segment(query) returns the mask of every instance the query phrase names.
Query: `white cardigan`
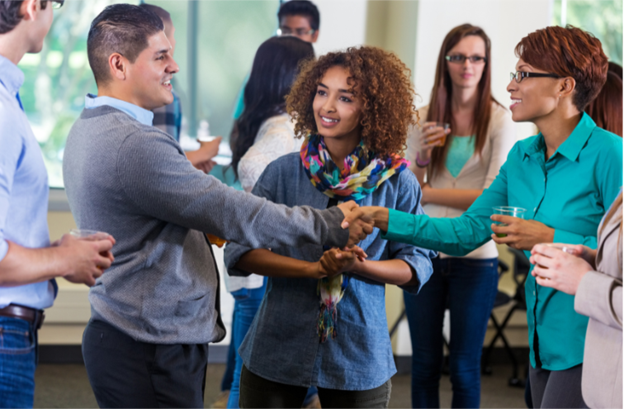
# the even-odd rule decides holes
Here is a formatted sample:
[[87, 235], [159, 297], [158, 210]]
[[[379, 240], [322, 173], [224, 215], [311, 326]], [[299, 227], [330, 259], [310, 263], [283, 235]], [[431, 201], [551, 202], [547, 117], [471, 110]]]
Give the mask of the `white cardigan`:
[[[507, 159], [507, 155], [517, 140], [515, 125], [508, 110], [493, 102], [490, 123], [485, 144], [481, 156], [476, 151], [466, 163], [456, 178], [452, 176], [445, 166], [438, 172], [433, 180], [428, 180], [429, 185], [433, 188], [444, 189], [487, 189], [498, 174], [500, 168]], [[416, 168], [416, 154], [420, 146], [420, 126], [409, 128], [406, 154], [406, 158], [412, 162], [410, 168], [413, 172]], [[465, 210], [429, 203], [423, 207], [426, 214], [432, 217], [441, 218], [453, 218], [462, 215]], [[495, 242], [490, 241], [464, 257], [482, 259], [499, 257]], [[428, 105], [418, 110], [421, 125], [425, 122], [428, 111]], [[440, 257], [444, 258], [449, 256], [440, 252]]]
[[[294, 133], [294, 125], [289, 114], [283, 114], [268, 118], [261, 124], [253, 144], [241, 159], [238, 165], [238, 171], [239, 179], [244, 190], [250, 192], [265, 169], [271, 162], [282, 156], [292, 152], [299, 152], [304, 139], [296, 139]], [[224, 279], [227, 291], [233, 292], [243, 288], [252, 289], [262, 287], [264, 277], [254, 274], [245, 277], [235, 276], [230, 276], [226, 274]]]

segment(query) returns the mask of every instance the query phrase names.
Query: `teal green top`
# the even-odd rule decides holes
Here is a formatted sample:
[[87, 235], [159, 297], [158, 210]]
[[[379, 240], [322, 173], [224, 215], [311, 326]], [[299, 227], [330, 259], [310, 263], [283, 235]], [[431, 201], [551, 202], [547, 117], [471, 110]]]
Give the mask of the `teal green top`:
[[[490, 217], [494, 206], [517, 206], [527, 209], [526, 219], [533, 219], [555, 229], [554, 242], [586, 245], [595, 249], [597, 245], [597, 229], [603, 215], [617, 195], [622, 185], [622, 138], [600, 128], [584, 113], [578, 125], [567, 139], [547, 161], [545, 142], [541, 133], [516, 143], [496, 179], [461, 217], [453, 218], [431, 218], [425, 215], [415, 215], [389, 210], [389, 224], [386, 239], [410, 244], [458, 256], [466, 254], [490, 240], [492, 234]], [[588, 317], [575, 313], [573, 296], [548, 288], [537, 285], [533, 276], [529, 275], [525, 284], [531, 365], [549, 370], [564, 370], [582, 363]]]
[[451, 145], [448, 151], [445, 165], [447, 169], [455, 179], [457, 177], [463, 168], [467, 161], [471, 158], [474, 153], [475, 145], [475, 140], [474, 136], [466, 136], [462, 137], [456, 136], [451, 137]]

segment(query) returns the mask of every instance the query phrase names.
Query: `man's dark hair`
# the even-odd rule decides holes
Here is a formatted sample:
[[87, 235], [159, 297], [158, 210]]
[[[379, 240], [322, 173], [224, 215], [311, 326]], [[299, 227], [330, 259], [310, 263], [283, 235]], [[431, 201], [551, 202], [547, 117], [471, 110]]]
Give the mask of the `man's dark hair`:
[[316, 31], [320, 29], [320, 15], [318, 9], [311, 1], [305, 0], [291, 0], [282, 4], [278, 12], [278, 23], [280, 23], [284, 17], [291, 16], [303, 16], [308, 18], [311, 28]]
[[161, 7], [154, 5], [146, 3], [142, 3], [138, 5], [140, 8], [151, 11], [152, 12], [158, 16], [163, 22], [168, 23], [172, 23], [172, 21], [170, 13]]
[[[23, 2], [23, 0], [0, 0], [0, 34], [4, 34], [9, 32], [13, 30], [19, 23], [24, 16], [19, 14], [20, 9]], [[45, 9], [47, 5], [47, 2], [41, 2], [42, 9]]]
[[139, 54], [148, 47], [148, 38], [165, 29], [161, 18], [150, 10], [133, 5], [125, 4], [115, 4], [107, 7], [93, 20], [88, 36], [87, 44], [88, 60], [98, 86], [105, 83], [110, 79], [108, 59], [112, 53], [118, 53], [122, 55], [134, 64]]

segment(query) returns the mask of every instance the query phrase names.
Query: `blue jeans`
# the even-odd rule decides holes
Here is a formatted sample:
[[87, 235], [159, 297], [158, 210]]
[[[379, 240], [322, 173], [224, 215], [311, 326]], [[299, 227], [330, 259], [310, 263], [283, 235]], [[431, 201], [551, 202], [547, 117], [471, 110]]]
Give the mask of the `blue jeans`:
[[[231, 345], [234, 345], [236, 353], [235, 359], [236, 363], [234, 369], [233, 379], [230, 390], [230, 394], [228, 399], [227, 408], [232, 409], [239, 409], [240, 385], [240, 379], [243, 366], [243, 362], [238, 351], [251, 325], [260, 305], [266, 291], [267, 281], [266, 276], [262, 287], [254, 289], [241, 289], [231, 293], [235, 300]], [[317, 394], [317, 387], [310, 387], [304, 402], [305, 405], [311, 397]]]
[[[233, 342], [230, 342], [227, 355], [226, 367], [221, 383], [221, 391], [230, 391], [233, 381], [233, 377], [236, 357], [237, 353]], [[235, 325], [235, 316], [233, 311], [232, 324], [232, 329]]]
[[34, 403], [34, 390], [35, 384], [34, 377], [37, 360], [37, 334], [30, 323], [21, 319], [6, 317], [0, 317], [0, 408], [32, 408]]
[[450, 377], [453, 391], [452, 408], [478, 408], [480, 404], [480, 365], [483, 343], [491, 310], [496, 296], [498, 283], [498, 259], [434, 258], [433, 263], [434, 273], [417, 295], [404, 292], [405, 303], [413, 351], [412, 362], [412, 407], [417, 408], [439, 408], [439, 384], [443, 359], [443, 337], [442, 332], [445, 308], [450, 308], [451, 328], [450, 353]]

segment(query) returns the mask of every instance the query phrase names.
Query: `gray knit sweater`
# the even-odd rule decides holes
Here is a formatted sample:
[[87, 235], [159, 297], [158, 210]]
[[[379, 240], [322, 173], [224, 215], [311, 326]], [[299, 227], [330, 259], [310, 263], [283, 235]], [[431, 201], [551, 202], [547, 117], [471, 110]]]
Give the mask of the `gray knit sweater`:
[[113, 249], [116, 261], [96, 282], [89, 295], [93, 318], [103, 320], [139, 341], [163, 344], [188, 344], [220, 341], [226, 334], [219, 315], [219, 279], [212, 253], [203, 233], [208, 233], [251, 247], [301, 246], [308, 243], [341, 247], [347, 243], [348, 232], [340, 228], [342, 213], [336, 208], [319, 211], [308, 207], [289, 208], [228, 187], [216, 179], [193, 168], [177, 142], [167, 134], [153, 127], [144, 125], [115, 108], [105, 106], [84, 111], [70, 131], [64, 154], [63, 171], [66, 190], [72, 212], [79, 228], [103, 231], [112, 234], [117, 241]]

